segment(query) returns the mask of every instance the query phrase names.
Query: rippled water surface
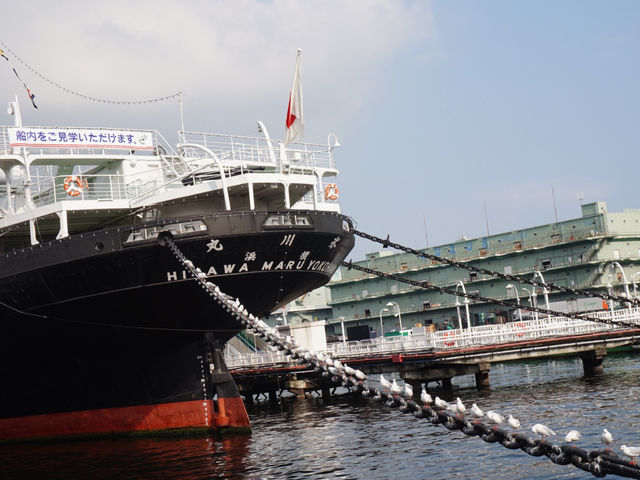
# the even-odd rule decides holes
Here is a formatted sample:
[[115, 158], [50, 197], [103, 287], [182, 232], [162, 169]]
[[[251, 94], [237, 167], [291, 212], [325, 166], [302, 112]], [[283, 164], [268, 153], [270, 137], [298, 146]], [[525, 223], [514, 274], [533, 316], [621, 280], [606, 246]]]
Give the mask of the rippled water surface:
[[[533, 458], [518, 450], [514, 451], [428, 423], [358, 396], [344, 395], [326, 401], [321, 398], [286, 401], [278, 405], [263, 404], [249, 409], [254, 432], [250, 435], [219, 438], [124, 439], [36, 445], [0, 445], [0, 479], [211, 479], [215, 478], [258, 479], [340, 478], [347, 479], [447, 479], [505, 478], [540, 479], [596, 478], [571, 466], [555, 466], [545, 457]], [[474, 401], [483, 409], [493, 409], [505, 415], [511, 413], [521, 420], [523, 430], [532, 436], [530, 426], [538, 422], [546, 424], [563, 436], [570, 428], [581, 431], [584, 439], [578, 444], [587, 449], [600, 448], [600, 432], [604, 426], [614, 434], [617, 451], [622, 443], [640, 446], [640, 353], [607, 355], [604, 362], [604, 375], [589, 379], [583, 378], [582, 363], [574, 358], [492, 366], [490, 390], [475, 390], [473, 376], [454, 378], [454, 389], [449, 391], [433, 389], [432, 394], [452, 401], [458, 395], [469, 407]]]

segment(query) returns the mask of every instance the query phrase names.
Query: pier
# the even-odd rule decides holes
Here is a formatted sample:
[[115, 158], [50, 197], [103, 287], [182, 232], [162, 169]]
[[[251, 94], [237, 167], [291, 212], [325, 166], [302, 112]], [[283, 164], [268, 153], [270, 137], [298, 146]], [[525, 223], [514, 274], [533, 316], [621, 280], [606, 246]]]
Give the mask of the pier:
[[[593, 312], [588, 316], [624, 322], [624, 327], [565, 317], [545, 317], [532, 320], [432, 332], [416, 335], [389, 337], [353, 342], [328, 343], [326, 352], [336, 359], [368, 374], [398, 373], [401, 378], [418, 390], [436, 381], [442, 387], [452, 387], [452, 378], [464, 375], [474, 375], [477, 388], [489, 388], [491, 364], [563, 356], [577, 356], [582, 360], [585, 377], [603, 373], [603, 360], [609, 350], [623, 348], [640, 348], [640, 308], [628, 308], [623, 310]], [[291, 360], [279, 350], [238, 355], [227, 355], [225, 360], [242, 395], [249, 399], [267, 397], [273, 399], [286, 390], [298, 396], [304, 396], [312, 392], [319, 392], [327, 396], [335, 386], [327, 376]], [[636, 324], [639, 328], [630, 328], [628, 324]]]

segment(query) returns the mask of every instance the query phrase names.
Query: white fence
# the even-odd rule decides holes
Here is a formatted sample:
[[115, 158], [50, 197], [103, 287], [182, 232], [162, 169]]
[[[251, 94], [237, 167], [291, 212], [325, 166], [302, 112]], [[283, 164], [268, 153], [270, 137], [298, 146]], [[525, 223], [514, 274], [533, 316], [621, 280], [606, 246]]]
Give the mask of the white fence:
[[[503, 324], [479, 326], [461, 330], [457, 329], [431, 332], [419, 335], [388, 337], [359, 341], [330, 343], [325, 350], [334, 357], [343, 360], [373, 356], [416, 353], [430, 350], [441, 351], [500, 344], [544, 338], [563, 337], [612, 330], [620, 327], [612, 325], [563, 317], [545, 317], [534, 320], [520, 321]], [[255, 368], [273, 365], [285, 365], [290, 364], [289, 358], [281, 352], [260, 352], [242, 355], [227, 355], [225, 359], [229, 368]], [[583, 313], [584, 316], [634, 324], [640, 327], [640, 308], [618, 310], [614, 312], [606, 311]]]

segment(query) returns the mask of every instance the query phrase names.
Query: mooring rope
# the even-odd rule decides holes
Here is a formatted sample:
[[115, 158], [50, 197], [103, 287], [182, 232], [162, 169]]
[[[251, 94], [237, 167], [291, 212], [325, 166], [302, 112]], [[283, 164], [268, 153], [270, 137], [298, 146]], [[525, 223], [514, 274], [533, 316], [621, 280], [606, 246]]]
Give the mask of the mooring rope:
[[327, 354], [314, 351], [298, 345], [293, 337], [281, 335], [278, 331], [248, 312], [238, 298], [234, 299], [220, 290], [218, 286], [207, 280], [207, 275], [184, 256], [173, 240], [172, 234], [162, 231], [158, 237], [159, 243], [171, 249], [178, 260], [208, 294], [227, 312], [236, 319], [246, 328], [254, 332], [271, 345], [283, 351], [293, 359], [313, 366], [314, 370], [330, 378], [334, 384], [359, 390], [363, 396], [386, 402], [387, 406], [396, 407], [403, 413], [413, 413], [415, 418], [424, 418], [434, 425], [442, 425], [451, 430], [459, 430], [469, 436], [476, 436], [489, 443], [499, 443], [507, 449], [519, 449], [532, 456], [545, 456], [555, 463], [561, 465], [571, 464], [597, 477], [603, 477], [612, 474], [628, 478], [640, 478], [640, 469], [636, 464], [623, 459], [610, 450], [595, 450], [589, 451], [570, 445], [556, 445], [540, 439], [533, 440], [520, 433], [511, 433], [495, 427], [491, 427], [479, 421], [470, 421], [461, 416], [452, 415], [445, 410], [432, 408], [427, 405], [421, 406], [405, 394], [406, 398], [396, 394], [390, 394], [368, 386], [365, 382], [367, 378], [363, 372], [354, 369]]

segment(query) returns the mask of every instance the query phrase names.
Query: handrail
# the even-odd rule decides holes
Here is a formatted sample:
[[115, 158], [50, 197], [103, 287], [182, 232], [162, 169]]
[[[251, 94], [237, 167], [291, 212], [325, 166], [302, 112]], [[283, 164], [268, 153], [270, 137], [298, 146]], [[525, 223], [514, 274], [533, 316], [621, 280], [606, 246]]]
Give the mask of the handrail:
[[[616, 328], [612, 325], [561, 317], [541, 318], [534, 320], [517, 321], [503, 324], [476, 326], [462, 331], [458, 329], [429, 332], [407, 336], [383, 337], [369, 340], [346, 342], [338, 342], [327, 344], [326, 352], [337, 358], [345, 360], [367, 357], [373, 355], [387, 355], [401, 353], [456, 350], [461, 348], [493, 345], [545, 338], [571, 336], [590, 333], [610, 331]], [[226, 357], [228, 368], [259, 367], [287, 363], [287, 357], [281, 353], [261, 352], [256, 354]], [[630, 309], [626, 308], [614, 312], [613, 319], [636, 324], [640, 329], [640, 307]], [[612, 319], [612, 311], [591, 312], [592, 317]]]

